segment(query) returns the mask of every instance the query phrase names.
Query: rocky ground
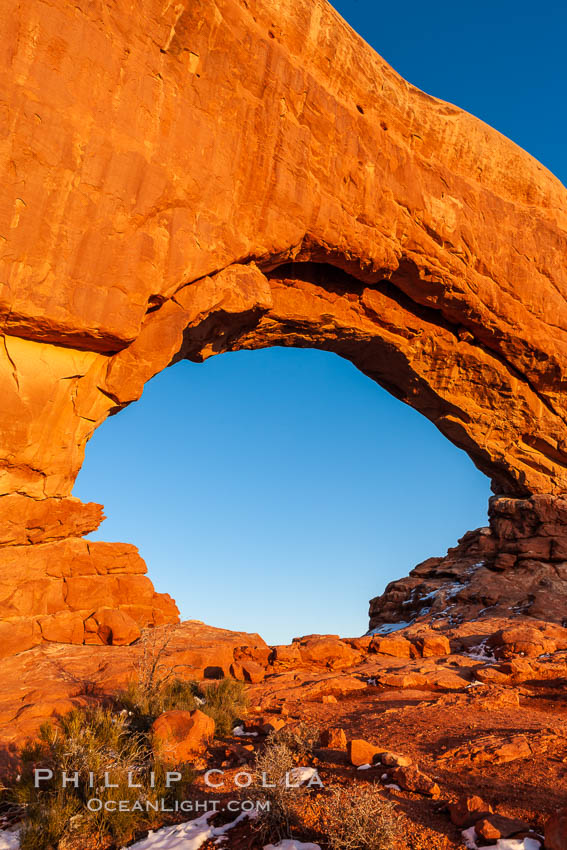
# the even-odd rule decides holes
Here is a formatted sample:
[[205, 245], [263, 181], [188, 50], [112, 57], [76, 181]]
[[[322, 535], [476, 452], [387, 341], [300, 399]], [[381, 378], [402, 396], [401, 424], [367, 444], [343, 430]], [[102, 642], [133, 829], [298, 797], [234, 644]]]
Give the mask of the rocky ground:
[[[567, 786], [567, 629], [520, 615], [512, 619], [479, 621], [442, 629], [433, 625], [414, 625], [391, 634], [349, 639], [316, 635], [297, 638], [288, 646], [268, 647], [258, 635], [223, 631], [194, 621], [157, 628], [150, 639], [163, 648], [162, 661], [181, 678], [198, 679], [231, 676], [246, 682], [251, 709], [242, 724], [244, 734], [218, 742], [209, 749], [200, 768], [215, 766], [235, 771], [250, 760], [269, 729], [306, 721], [322, 729], [326, 746], [316, 751], [310, 763], [318, 768], [323, 781], [350, 784], [379, 783], [396, 807], [397, 850], [443, 850], [465, 846], [462, 831], [477, 824], [476, 843], [491, 846], [500, 838], [543, 837], [546, 824], [565, 805]], [[42, 645], [4, 660], [0, 715], [2, 722], [1, 741], [5, 766], [17, 759], [17, 745], [36, 730], [46, 716], [63, 713], [75, 704], [87, 704], [121, 688], [134, 673], [143, 652], [143, 642], [125, 647]], [[225, 848], [260, 847], [247, 820], [226, 834]], [[556, 843], [548, 837], [549, 850], [564, 848], [566, 834]], [[524, 843], [525, 850], [535, 850], [540, 845]]]

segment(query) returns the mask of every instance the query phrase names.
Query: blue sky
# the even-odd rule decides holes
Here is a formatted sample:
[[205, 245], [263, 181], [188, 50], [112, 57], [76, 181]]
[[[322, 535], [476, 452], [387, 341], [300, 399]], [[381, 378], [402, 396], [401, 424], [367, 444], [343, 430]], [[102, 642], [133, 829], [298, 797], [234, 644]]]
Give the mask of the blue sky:
[[[366, 631], [368, 600], [427, 556], [444, 554], [466, 530], [485, 524], [489, 481], [424, 418], [389, 395], [343, 359], [329, 353], [308, 350], [274, 349], [220, 355], [203, 364], [181, 363], [150, 381], [141, 400], [105, 423], [92, 438], [74, 492], [79, 498], [103, 502], [108, 518], [93, 538], [137, 543], [157, 589], [174, 595], [184, 618], [196, 618], [221, 627], [260, 632], [270, 643], [287, 642], [295, 635], [316, 632], [355, 635]], [[406, 2], [403, 7], [358, 0], [334, 4], [341, 14], [408, 80], [428, 92], [473, 112], [530, 151], [565, 182], [567, 118], [563, 103], [567, 74], [562, 56], [567, 12], [551, 4], [530, 5], [512, 2], [463, 4]]]

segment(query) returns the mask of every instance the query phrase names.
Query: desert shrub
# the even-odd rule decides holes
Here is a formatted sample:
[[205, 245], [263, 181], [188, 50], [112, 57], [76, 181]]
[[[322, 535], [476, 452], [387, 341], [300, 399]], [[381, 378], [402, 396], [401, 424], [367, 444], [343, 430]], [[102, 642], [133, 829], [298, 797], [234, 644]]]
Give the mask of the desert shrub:
[[216, 735], [226, 735], [232, 732], [236, 721], [245, 714], [248, 706], [248, 700], [243, 683], [227, 678], [213, 683], [201, 686], [197, 693], [197, 698], [203, 701], [198, 707], [215, 720]]
[[[24, 819], [20, 834], [21, 850], [56, 850], [61, 842], [77, 835], [85, 846], [88, 840], [103, 839], [121, 845], [131, 839], [136, 831], [160, 824], [164, 817], [157, 811], [145, 808], [144, 801], [158, 801], [162, 798], [170, 804], [187, 791], [186, 784], [194, 779], [190, 769], [185, 770], [186, 781], [167, 789], [164, 770], [154, 757], [148, 736], [132, 730], [128, 712], [116, 713], [109, 709], [98, 706], [74, 710], [60, 719], [57, 726], [47, 723], [42, 726], [37, 741], [23, 749], [20, 755], [22, 767], [19, 781], [10, 788], [11, 800], [22, 808]], [[34, 788], [34, 768], [44, 768], [52, 770], [55, 778]], [[105, 810], [104, 803], [108, 800], [126, 801], [125, 809]], [[101, 811], [90, 811], [86, 804], [93, 799], [101, 800], [103, 804]], [[109, 771], [109, 780], [118, 787], [104, 787], [104, 772]], [[64, 771], [73, 780], [63, 789], [61, 779]], [[141, 787], [129, 787], [128, 777], [131, 771], [132, 783]], [[131, 809], [136, 802], [139, 808]]]
[[147, 731], [158, 716], [164, 712], [175, 709], [191, 711], [197, 708], [203, 708], [199, 695], [199, 687], [197, 683], [190, 681], [186, 682], [178, 679], [170, 679], [161, 683], [159, 689], [153, 689], [150, 693], [138, 679], [129, 682], [128, 686], [126, 691], [118, 695], [116, 702], [119, 708], [123, 708], [130, 712], [132, 718], [132, 723], [139, 731]]
[[118, 705], [131, 712], [133, 726], [142, 731], [147, 731], [155, 719], [165, 711], [177, 709], [191, 711], [198, 708], [215, 720], [215, 727], [217, 735], [225, 735], [231, 732], [235, 721], [242, 716], [248, 704], [244, 684], [231, 679], [222, 679], [213, 683], [200, 685], [193, 681], [184, 681], [176, 678], [173, 671], [163, 659], [171, 636], [166, 632], [165, 637], [159, 638], [153, 631], [147, 631], [142, 637], [142, 652], [136, 668], [136, 674], [125, 692], [118, 696]]
[[130, 682], [127, 691], [119, 695], [118, 705], [131, 712], [133, 726], [142, 731], [147, 731], [158, 716], [163, 712], [176, 709], [190, 711], [198, 708], [215, 720], [215, 731], [218, 736], [227, 735], [232, 731], [235, 721], [245, 713], [248, 703], [243, 683], [229, 679], [224, 679], [214, 683], [201, 685], [192, 681], [184, 681], [174, 678], [162, 683], [159, 690], [154, 690], [149, 698], [146, 690], [136, 681]]
[[283, 744], [300, 760], [312, 755], [314, 750], [320, 745], [320, 728], [302, 721], [294, 726], [285, 726], [281, 729], [270, 733], [267, 740], [267, 744], [275, 743], [279, 743]]
[[323, 830], [330, 850], [392, 850], [395, 831], [395, 817], [392, 804], [384, 798], [379, 788], [373, 785], [340, 787], [336, 786], [329, 789], [322, 804], [322, 816]]
[[253, 785], [246, 789], [246, 797], [260, 804], [258, 817], [253, 821], [253, 828], [259, 833], [262, 843], [277, 843], [281, 840], [292, 838], [294, 833], [301, 830], [301, 800], [305, 792], [303, 788], [290, 787], [293, 783], [286, 782], [295, 764], [295, 755], [286, 742], [268, 739], [263, 749], [256, 754]]

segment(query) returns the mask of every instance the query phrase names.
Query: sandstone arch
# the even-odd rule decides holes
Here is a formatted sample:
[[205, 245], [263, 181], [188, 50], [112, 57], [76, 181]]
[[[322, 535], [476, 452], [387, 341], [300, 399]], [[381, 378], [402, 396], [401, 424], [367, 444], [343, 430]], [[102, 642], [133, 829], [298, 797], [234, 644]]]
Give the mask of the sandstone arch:
[[11, 0], [1, 0], [8, 29], [3, 41], [2, 103], [9, 120], [1, 151], [0, 393], [0, 489], [9, 528], [3, 541], [46, 539], [44, 526], [29, 525], [43, 500], [43, 516], [68, 511], [70, 526], [61, 521], [60, 538], [93, 523], [75, 503], [67, 502], [89, 435], [107, 416], [139, 396], [147, 379], [180, 357], [203, 358], [222, 350], [280, 344], [315, 346], [335, 351], [426, 415], [490, 477], [497, 494], [563, 493], [567, 488], [565, 372], [567, 360], [567, 190], [527, 153], [477, 119], [408, 85], [352, 31], [325, 0], [217, 0], [183, 0], [175, 6], [143, 0], [134, 14], [125, 0], [100, 5], [24, 2], [15, 14]]

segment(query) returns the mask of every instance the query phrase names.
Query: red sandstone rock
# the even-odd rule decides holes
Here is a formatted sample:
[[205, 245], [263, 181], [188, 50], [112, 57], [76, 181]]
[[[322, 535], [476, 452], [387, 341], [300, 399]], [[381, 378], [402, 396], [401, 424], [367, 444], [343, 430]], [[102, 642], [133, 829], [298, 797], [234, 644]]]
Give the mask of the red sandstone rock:
[[290, 645], [278, 645], [273, 647], [273, 663], [292, 665], [296, 666], [301, 663], [301, 656], [297, 642]]
[[378, 747], [362, 739], [354, 739], [347, 742], [347, 753], [350, 763], [355, 766], [359, 766], [373, 763], [374, 757], [384, 751], [384, 747]]
[[397, 673], [388, 673], [380, 675], [380, 684], [388, 687], [404, 689], [419, 689], [426, 685], [428, 681], [425, 675], [414, 672], [399, 672]]
[[530, 758], [532, 754], [532, 749], [526, 736], [519, 734], [506, 738], [495, 736], [487, 736], [459, 747], [447, 751], [439, 756], [439, 760], [448, 760], [453, 765], [472, 766], [480, 766], [490, 764], [504, 764], [519, 759]]
[[276, 732], [283, 728], [286, 724], [286, 720], [281, 717], [271, 715], [270, 717], [262, 716], [255, 719], [253, 725], [246, 724], [247, 727], [259, 732], [264, 735], [268, 735], [273, 732]]
[[[110, 20], [56, 0], [47, 6], [2, 0], [2, 20], [20, 22], [5, 31], [2, 41], [13, 72], [4, 76], [2, 98], [21, 118], [0, 161], [4, 250], [0, 262], [0, 489], [7, 519], [0, 520], [0, 540], [38, 550], [0, 593], [0, 617], [51, 616], [59, 611], [118, 606], [142, 625], [175, 619], [174, 605], [153, 592], [144, 576], [110, 581], [108, 572], [52, 576], [57, 552], [28, 545], [86, 532], [98, 518], [97, 508], [72, 506], [69, 496], [87, 441], [104, 418], [139, 397], [147, 380], [178, 358], [204, 359], [216, 352], [281, 344], [325, 348], [339, 353], [431, 419], [448, 438], [467, 451], [500, 492], [534, 499], [499, 499], [492, 508], [491, 531], [464, 538], [458, 552], [389, 588], [371, 607], [372, 623], [407, 621], [432, 596], [431, 611], [464, 617], [511, 608], [561, 622], [567, 602], [567, 507], [567, 444], [565, 440], [567, 195], [565, 188], [529, 155], [478, 120], [409, 86], [322, 1], [292, 0], [279, 5], [277, 39], [268, 0], [206, 2], [178, 13], [151, 0], [134, 17], [124, 0], [117, 0]], [[343, 650], [328, 659], [335, 666], [350, 663]], [[53, 42], [62, 39], [65, 59], [54, 58]], [[199, 142], [187, 157], [187, 134]], [[38, 631], [32, 620], [26, 646]], [[219, 108], [230, 91], [230, 109]], [[332, 58], [342, 56], [338, 76]]]
[[445, 656], [450, 655], [451, 651], [449, 639], [443, 635], [432, 632], [427, 632], [416, 639], [415, 643], [422, 657]]
[[31, 499], [19, 494], [0, 496], [0, 546], [44, 543], [68, 537], [84, 535], [97, 529], [103, 519], [102, 506], [94, 503], [85, 504], [76, 498], [50, 499]]
[[0, 657], [4, 657], [20, 653], [37, 645], [42, 642], [42, 636], [40, 626], [35, 620], [28, 618], [3, 618], [0, 622]]
[[244, 682], [259, 683], [265, 678], [266, 672], [265, 668], [253, 661], [248, 659], [241, 659], [240, 663], [235, 661], [230, 666], [231, 675], [236, 679]]
[[564, 809], [551, 817], [547, 822], [545, 828], [545, 847], [549, 850], [567, 850], [567, 809]]
[[494, 649], [496, 658], [513, 658], [519, 655], [534, 658], [546, 653], [553, 652], [557, 649], [556, 642], [546, 636], [537, 629], [524, 625], [512, 628], [499, 631], [487, 642]]
[[412, 760], [410, 757], [388, 751], [386, 751], [379, 754], [379, 759], [382, 764], [388, 767], [408, 767], [412, 764]]
[[164, 712], [154, 722], [151, 728], [155, 750], [159, 758], [167, 764], [180, 765], [203, 753], [214, 734], [215, 725], [214, 720], [196, 708], [193, 712], [175, 710]]
[[43, 640], [63, 643], [76, 644], [83, 644], [85, 636], [85, 628], [82, 616], [80, 614], [68, 611], [63, 611], [43, 618], [38, 620]]
[[[528, 499], [492, 498], [489, 509], [490, 527], [467, 533], [445, 558], [430, 559], [414, 569], [408, 577], [390, 584], [383, 595], [370, 601], [370, 628], [387, 623], [416, 620], [412, 633], [406, 636], [416, 641], [422, 628], [434, 617], [436, 629], [444, 629], [458, 621], [491, 621], [491, 641], [484, 644], [484, 651], [492, 651], [496, 639], [493, 633], [516, 627], [511, 618], [517, 618], [519, 627], [527, 626], [526, 617], [562, 624], [567, 606], [567, 565], [554, 556], [566, 532], [564, 499], [538, 495]], [[500, 648], [497, 652], [505, 658], [519, 652], [536, 655], [563, 647], [567, 642], [567, 631], [558, 625], [552, 630], [536, 623], [539, 634], [526, 632], [522, 642], [520, 633], [506, 637], [508, 649]], [[546, 536], [542, 535], [542, 518], [546, 519]], [[535, 547], [540, 553], [536, 558], [528, 555]]]
[[519, 820], [510, 818], [497, 814], [490, 814], [475, 823], [475, 830], [478, 836], [486, 840], [494, 841], [503, 838], [508, 838], [530, 829], [529, 824]]
[[402, 636], [398, 636], [380, 637], [376, 636], [372, 641], [369, 647], [370, 651], [402, 658], [410, 658], [412, 654], [412, 643]]
[[492, 807], [477, 795], [458, 798], [460, 799], [455, 802], [449, 804], [449, 812], [452, 823], [462, 829], [470, 828], [487, 815], [492, 813]]
[[347, 738], [344, 729], [340, 728], [328, 728], [321, 733], [321, 743], [323, 747], [338, 750], [345, 750], [347, 747]]
[[[145, 381], [177, 356], [205, 357], [222, 349], [285, 343], [333, 348], [425, 413], [508, 493], [562, 492], [566, 486], [562, 384], [565, 366], [566, 189], [519, 147], [476, 119], [409, 86], [323, 2], [291, 1], [278, 6], [278, 36], [273, 38], [273, 6], [265, 0], [249, 5], [229, 0], [176, 10], [151, 0], [137, 15], [121, 0], [109, 20], [57, 2], [39, 10], [30, 2], [17, 9], [21, 26], [7, 28], [3, 41], [12, 66], [26, 71], [5, 76], [2, 98], [26, 118], [13, 129], [12, 144], [0, 163], [4, 239], [0, 297], [2, 400], [2, 487], [5, 492], [25, 491], [37, 497], [68, 494], [88, 437], [109, 412], [138, 396]], [[16, 20], [12, 0], [3, 0], [2, 20]], [[65, 44], [65, 61], [52, 57], [55, 36]], [[187, 132], [200, 142], [187, 157]], [[141, 68], [149, 85], [138, 87]], [[94, 88], [86, 65], [101, 83]], [[159, 122], [152, 107], [160, 99]]]
[[318, 638], [318, 637], [299, 643], [299, 650], [303, 663], [328, 664], [329, 662], [344, 666], [348, 666], [352, 664], [357, 656], [349, 645], [339, 640], [324, 637]]
[[103, 608], [98, 610], [92, 615], [92, 619], [97, 625], [97, 633], [103, 643], [110, 645], [121, 646], [128, 645], [133, 643], [140, 638], [141, 633], [140, 629], [135, 620], [123, 611], [109, 608]]
[[416, 766], [402, 766], [395, 769], [392, 773], [391, 778], [393, 782], [399, 785], [402, 789], [429, 796], [436, 798], [440, 795], [440, 787], [430, 777], [423, 773]]

